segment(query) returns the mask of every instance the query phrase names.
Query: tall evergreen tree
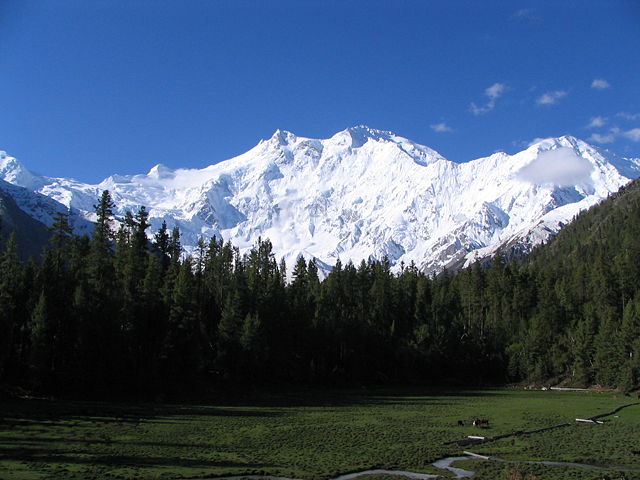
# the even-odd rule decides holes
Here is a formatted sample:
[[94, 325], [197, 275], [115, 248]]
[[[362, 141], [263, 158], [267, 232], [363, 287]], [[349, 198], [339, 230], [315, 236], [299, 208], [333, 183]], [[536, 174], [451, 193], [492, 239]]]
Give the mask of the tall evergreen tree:
[[0, 256], [0, 380], [3, 378], [7, 364], [15, 347], [14, 342], [24, 321], [21, 316], [24, 298], [22, 290], [24, 284], [23, 269], [19, 260], [15, 232], [9, 236], [4, 252]]

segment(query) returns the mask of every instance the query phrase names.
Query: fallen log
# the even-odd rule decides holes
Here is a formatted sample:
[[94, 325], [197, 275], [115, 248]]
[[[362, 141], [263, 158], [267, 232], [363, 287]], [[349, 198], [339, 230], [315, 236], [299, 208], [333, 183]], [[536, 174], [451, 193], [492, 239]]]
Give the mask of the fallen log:
[[488, 456], [482, 455], [467, 451], [463, 451], [463, 454], [468, 456], [485, 460], [489, 460], [490, 457]]
[[604, 422], [592, 419], [587, 419], [575, 418], [576, 422], [585, 423], [597, 424], [601, 425], [605, 423]]

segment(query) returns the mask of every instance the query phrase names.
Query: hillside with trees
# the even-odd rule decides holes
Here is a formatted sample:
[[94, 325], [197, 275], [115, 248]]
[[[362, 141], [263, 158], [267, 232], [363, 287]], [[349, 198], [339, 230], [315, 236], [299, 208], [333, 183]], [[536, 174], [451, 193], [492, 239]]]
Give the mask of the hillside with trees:
[[201, 239], [193, 256], [181, 256], [180, 231], [163, 226], [148, 240], [148, 213], [144, 207], [126, 216], [114, 232], [113, 204], [107, 190], [96, 207], [97, 225], [91, 238], [72, 235], [66, 216], [58, 213], [47, 247], [38, 261], [21, 262], [18, 243], [5, 228], [0, 233], [8, 240], [0, 258], [0, 382], [52, 393], [149, 395], [162, 392], [203, 392], [228, 384], [328, 385], [333, 386], [401, 382], [494, 384], [508, 382], [559, 383], [582, 386], [596, 383], [628, 390], [638, 387], [640, 370], [640, 186], [637, 181], [581, 215], [550, 242], [523, 259], [506, 263], [498, 255], [487, 268], [477, 264], [456, 274], [446, 271], [434, 278], [424, 274], [411, 264], [394, 274], [388, 261], [337, 264], [322, 282], [315, 262], [299, 257], [287, 282], [285, 264], [274, 256], [269, 240], [260, 238], [247, 254], [217, 238]]

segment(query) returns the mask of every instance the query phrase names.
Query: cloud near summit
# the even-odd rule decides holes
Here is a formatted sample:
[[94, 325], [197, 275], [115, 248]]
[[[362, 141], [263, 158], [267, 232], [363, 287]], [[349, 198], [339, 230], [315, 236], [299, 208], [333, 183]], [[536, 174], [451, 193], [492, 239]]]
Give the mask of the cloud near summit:
[[569, 186], [584, 183], [590, 183], [591, 179], [590, 175], [593, 170], [593, 165], [587, 160], [576, 155], [574, 151], [570, 148], [564, 147], [540, 152], [537, 158], [519, 170], [516, 175], [518, 179], [537, 185], [550, 184], [558, 186]]

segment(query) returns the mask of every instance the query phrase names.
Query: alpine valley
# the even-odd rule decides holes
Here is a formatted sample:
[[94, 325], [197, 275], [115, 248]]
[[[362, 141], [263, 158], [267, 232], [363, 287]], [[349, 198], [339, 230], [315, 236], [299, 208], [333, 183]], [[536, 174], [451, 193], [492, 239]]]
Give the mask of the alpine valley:
[[55, 211], [70, 212], [70, 222], [77, 233], [90, 232], [96, 204], [103, 190], [109, 190], [116, 205], [116, 216], [122, 218], [127, 210], [134, 212], [144, 205], [148, 210], [152, 234], [165, 220], [169, 227], [178, 226], [182, 235], [182, 246], [192, 252], [200, 237], [219, 236], [245, 251], [260, 237], [271, 239], [274, 253], [292, 266], [299, 255], [315, 259], [326, 273], [338, 261], [388, 258], [395, 269], [412, 262], [427, 273], [462, 266], [490, 256], [502, 248], [506, 255], [526, 251], [553, 236], [581, 211], [597, 203], [640, 175], [640, 159], [622, 158], [570, 136], [540, 140], [513, 156], [501, 152], [463, 163], [451, 162], [433, 150], [390, 132], [359, 126], [342, 131], [327, 139], [310, 139], [280, 130], [242, 155], [199, 169], [172, 169], [158, 164], [145, 174], [111, 176], [98, 184], [86, 184], [70, 179], [41, 176], [31, 172], [15, 158], [0, 151], [0, 191], [11, 197], [22, 211], [46, 225], [52, 224]]

